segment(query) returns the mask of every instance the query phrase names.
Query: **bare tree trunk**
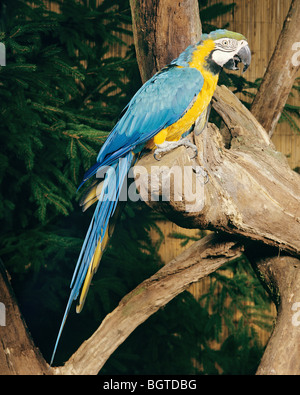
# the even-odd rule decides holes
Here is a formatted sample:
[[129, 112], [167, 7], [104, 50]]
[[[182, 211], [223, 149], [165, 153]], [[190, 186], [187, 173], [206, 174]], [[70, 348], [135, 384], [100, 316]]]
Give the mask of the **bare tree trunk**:
[[130, 0], [130, 4], [132, 12], [133, 26], [133, 31], [138, 63], [143, 83], [163, 67], [178, 56], [188, 45], [193, 44], [199, 41], [201, 36], [201, 24], [199, 16], [198, 0]]
[[258, 369], [257, 375], [300, 375], [300, 260], [292, 257], [275, 257], [264, 259], [258, 259], [255, 264], [259, 272], [259, 276], [267, 287], [277, 307], [278, 313], [276, 324]]
[[299, 26], [300, 20], [300, 0], [292, 0], [291, 5], [275, 49], [268, 66], [259, 90], [253, 102], [251, 110], [253, 114], [269, 134], [271, 137], [273, 133], [289, 95], [300, 66], [300, 55], [297, 56], [296, 49], [299, 55], [300, 43], [300, 30]]
[[1, 309], [2, 319], [2, 325], [5, 324], [4, 326], [0, 326], [0, 332], [1, 336], [0, 343], [0, 375], [40, 375], [51, 374], [51, 370], [34, 344], [31, 338], [25, 323], [21, 315], [12, 289], [6, 271], [0, 260], [0, 300], [4, 308]]

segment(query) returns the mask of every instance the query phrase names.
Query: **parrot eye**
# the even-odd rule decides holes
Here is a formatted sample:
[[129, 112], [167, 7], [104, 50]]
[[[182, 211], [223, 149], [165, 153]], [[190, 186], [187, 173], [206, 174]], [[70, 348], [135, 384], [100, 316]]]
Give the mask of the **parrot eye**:
[[218, 43], [217, 46], [219, 46], [219, 48], [224, 50], [226, 51], [230, 51], [236, 49], [237, 45], [237, 41], [233, 39], [227, 38], [223, 38], [225, 39], [221, 39]]
[[232, 40], [227, 38], [222, 41], [222, 46], [226, 48], [229, 48], [234, 47], [234, 40]]

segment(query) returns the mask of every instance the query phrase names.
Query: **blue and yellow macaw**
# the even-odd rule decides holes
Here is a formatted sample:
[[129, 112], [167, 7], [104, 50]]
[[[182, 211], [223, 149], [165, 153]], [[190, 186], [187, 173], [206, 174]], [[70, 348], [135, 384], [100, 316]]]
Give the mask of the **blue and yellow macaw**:
[[133, 166], [139, 155], [144, 148], [153, 149], [156, 156], [180, 145], [191, 146], [190, 141], [181, 137], [192, 130], [193, 126], [200, 115], [201, 119], [208, 120], [208, 108], [217, 84], [220, 71], [224, 67], [231, 70], [237, 70], [240, 62], [244, 62], [244, 72], [248, 67], [251, 60], [251, 53], [246, 38], [238, 33], [220, 29], [207, 34], [203, 34], [200, 41], [196, 44], [190, 46], [168, 65], [156, 74], [140, 88], [123, 111], [119, 120], [103, 145], [98, 155], [96, 164], [85, 174], [82, 184], [100, 170], [109, 166], [112, 171], [107, 171], [106, 175], [100, 186], [95, 183], [86, 195], [82, 203], [84, 210], [97, 201], [96, 208], [84, 241], [73, 276], [71, 283], [71, 291], [52, 356], [51, 365], [53, 360], [62, 330], [72, 303], [81, 292], [76, 311], [81, 311], [93, 276], [97, 269], [112, 231], [112, 221], [116, 208], [122, 186], [129, 170]]

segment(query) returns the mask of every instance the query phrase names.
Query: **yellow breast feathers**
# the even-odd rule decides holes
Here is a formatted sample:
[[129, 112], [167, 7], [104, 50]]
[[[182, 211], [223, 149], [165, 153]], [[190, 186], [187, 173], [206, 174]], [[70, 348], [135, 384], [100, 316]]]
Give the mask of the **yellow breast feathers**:
[[198, 46], [196, 50], [193, 52], [192, 59], [189, 63], [189, 67], [193, 67], [200, 71], [203, 76], [204, 80], [203, 86], [201, 90], [193, 104], [179, 120], [173, 124], [162, 130], [147, 144], [148, 148], [154, 149], [155, 145], [162, 144], [165, 140], [170, 141], [178, 141], [181, 137], [181, 135], [190, 129], [200, 114], [206, 109], [210, 102], [218, 81], [218, 74], [214, 75], [208, 70], [204, 68], [205, 63], [205, 59], [214, 48], [214, 40], [206, 40]]

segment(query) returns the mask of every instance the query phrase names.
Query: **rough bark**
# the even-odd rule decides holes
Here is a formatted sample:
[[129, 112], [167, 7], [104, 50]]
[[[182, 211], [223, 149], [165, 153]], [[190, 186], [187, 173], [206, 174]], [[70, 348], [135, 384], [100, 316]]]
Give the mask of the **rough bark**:
[[195, 282], [208, 275], [230, 260], [237, 258], [241, 255], [242, 249], [240, 243], [233, 240], [229, 241], [220, 236], [211, 234], [196, 242], [187, 250], [163, 267], [154, 275], [143, 282], [121, 300], [118, 307], [106, 317], [95, 333], [76, 351], [63, 367], [54, 369], [56, 374], [70, 375], [97, 374], [109, 357], [130, 334], [138, 326], [177, 295], [185, 290], [191, 283]]
[[20, 312], [6, 271], [0, 260], [0, 300], [6, 308], [2, 311], [2, 315], [5, 314], [5, 326], [0, 326], [0, 375], [40, 375], [51, 374], [51, 370], [34, 344], [30, 336], [29, 332]]
[[[205, 229], [218, 230], [252, 239], [279, 248], [295, 255], [300, 254], [300, 239], [294, 236], [300, 233], [300, 219], [299, 215], [300, 199], [300, 176], [289, 167], [285, 157], [275, 150], [266, 133], [253, 116], [226, 87], [218, 87], [213, 104], [215, 108], [223, 118], [233, 137], [230, 148], [225, 148], [223, 140], [216, 126], [212, 124], [199, 136], [194, 139], [198, 149], [198, 156], [195, 161], [190, 159], [190, 153], [183, 147], [165, 155], [159, 163], [150, 154], [141, 159], [138, 164], [145, 172], [136, 175], [140, 190], [148, 192], [148, 205], [162, 212], [171, 220], [184, 227], [192, 227]], [[163, 199], [163, 188], [165, 180], [169, 178], [174, 168], [187, 168], [193, 166], [202, 168], [207, 172], [209, 180], [200, 191], [204, 195], [196, 197], [204, 202], [199, 211], [190, 212], [185, 209], [192, 203], [186, 200], [181, 187], [183, 181], [177, 177], [171, 184], [171, 192], [169, 201], [158, 202], [158, 198]], [[197, 176], [193, 175], [192, 185], [196, 183]], [[153, 200], [153, 190], [157, 195]]]
[[138, 62], [142, 80], [144, 82], [163, 67], [178, 56], [188, 45], [198, 42], [201, 36], [201, 24], [199, 16], [199, 6], [197, 0], [130, 0], [133, 23], [133, 31]]
[[275, 327], [257, 371], [257, 375], [300, 375], [300, 270], [300, 260], [293, 257], [273, 257], [265, 259], [259, 259], [255, 262], [259, 275], [263, 282], [267, 287], [277, 306], [278, 313]]
[[296, 49], [300, 49], [299, 45], [293, 46], [300, 43], [300, 31], [299, 27], [300, 15], [300, 0], [292, 0], [289, 11], [275, 49], [266, 71], [259, 90], [252, 104], [251, 112], [271, 136], [273, 133], [289, 95], [300, 66], [300, 56], [296, 56]]

